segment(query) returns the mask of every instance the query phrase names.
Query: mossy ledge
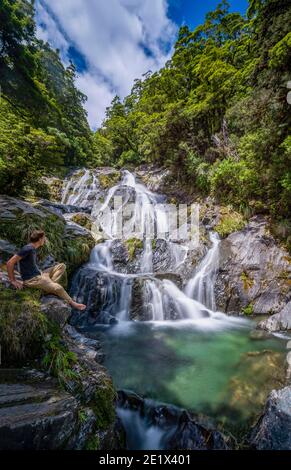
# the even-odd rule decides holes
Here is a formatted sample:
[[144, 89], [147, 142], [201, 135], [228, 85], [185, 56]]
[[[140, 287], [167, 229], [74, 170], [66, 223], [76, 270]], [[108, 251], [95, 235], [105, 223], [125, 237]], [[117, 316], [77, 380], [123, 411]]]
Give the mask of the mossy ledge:
[[[27, 418], [29, 423], [22, 428], [21, 422], [17, 428], [21, 435], [20, 440], [12, 425], [5, 440], [16, 448], [32, 450], [46, 448], [53, 449], [89, 449], [104, 448], [105, 442], [108, 449], [120, 447], [123, 438], [115, 430], [116, 415], [115, 410], [116, 393], [107, 371], [101, 364], [101, 355], [94, 359], [95, 350], [85, 351], [83, 339], [78, 341], [78, 335], [76, 331], [70, 336], [72, 327], [65, 324], [69, 308], [65, 302], [52, 296], [41, 297], [41, 291], [30, 289], [16, 290], [11, 287], [4, 268], [0, 277], [0, 337], [2, 366], [0, 370], [0, 387], [5, 398], [9, 404], [9, 387], [17, 387], [26, 394], [29, 406], [35, 406], [41, 396], [42, 419], [38, 419], [37, 413]], [[33, 203], [5, 196], [0, 196], [0, 237], [8, 247], [6, 253], [2, 253], [2, 264], [18, 248], [27, 243], [30, 232], [34, 229], [41, 228], [45, 230], [48, 242], [40, 254], [40, 262], [50, 255], [57, 261], [66, 263], [70, 275], [76, 268], [88, 260], [91, 248], [95, 245], [95, 241], [88, 230], [67, 223], [63, 217], [37, 203]], [[15, 405], [19, 412], [26, 414], [21, 401]], [[44, 443], [41, 438], [42, 433], [48, 433], [49, 439]], [[17, 377], [12, 384], [11, 377], [16, 370]], [[30, 382], [30, 374], [37, 377], [36, 381]], [[58, 309], [58, 315], [53, 316], [53, 309]], [[0, 424], [0, 436], [4, 429]], [[54, 432], [50, 431], [53, 422]], [[96, 346], [96, 352], [101, 348]]]
[[[1, 307], [0, 324], [0, 342], [2, 349], [2, 366], [0, 372], [0, 387], [5, 399], [9, 404], [9, 387], [16, 386], [26, 394], [25, 403], [29, 403], [32, 407], [41, 400], [41, 408], [48, 409], [46, 417], [36, 414], [28, 415], [24, 429], [21, 422], [16, 434], [13, 427], [9, 428], [9, 436], [8, 441], [20, 449], [42, 449], [43, 442], [35, 443], [37, 439], [31, 445], [29, 434], [36, 435], [55, 422], [56, 428], [53, 433], [49, 431], [49, 438], [45, 445], [52, 449], [85, 449], [89, 450], [119, 448], [124, 441], [123, 430], [116, 431], [116, 419], [115, 406], [117, 396], [110, 376], [97, 358], [92, 357], [95, 351], [91, 344], [84, 348], [84, 340], [69, 324], [63, 328], [45, 315], [42, 311], [42, 300], [38, 291], [27, 290], [17, 291], [0, 283], [0, 303]], [[68, 408], [70, 413], [63, 424], [59, 425], [59, 414]], [[60, 403], [51, 412], [50, 403]], [[10, 379], [16, 372], [19, 378], [15, 380]], [[30, 375], [36, 376], [37, 380], [30, 381]], [[17, 432], [20, 432], [23, 438], [19, 441]], [[19, 408], [25, 404], [19, 401], [17, 405]], [[0, 435], [4, 428], [0, 424]], [[96, 351], [100, 349], [96, 341]], [[63, 439], [64, 434], [68, 434], [66, 440]], [[5, 391], [8, 386], [8, 390], [5, 397]], [[23, 407], [22, 413], [26, 413]]]
[[49, 254], [55, 258], [58, 262], [64, 262], [67, 266], [68, 273], [71, 274], [79, 266], [87, 261], [91, 250], [96, 243], [88, 230], [76, 230], [72, 227], [68, 226], [64, 218], [37, 203], [31, 204], [25, 201], [5, 196], [0, 196], [0, 238], [8, 241], [18, 247], [28, 243], [29, 236], [32, 230], [37, 229], [42, 229], [46, 232], [47, 242], [45, 246], [39, 252], [40, 259], [44, 259]]

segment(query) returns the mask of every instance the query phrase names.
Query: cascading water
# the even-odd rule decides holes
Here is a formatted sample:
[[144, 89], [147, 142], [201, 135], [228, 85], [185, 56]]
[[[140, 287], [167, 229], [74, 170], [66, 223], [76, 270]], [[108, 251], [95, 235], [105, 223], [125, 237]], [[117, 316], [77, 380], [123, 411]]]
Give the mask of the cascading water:
[[[104, 236], [109, 239], [103, 243], [99, 244], [93, 249], [87, 269], [95, 270], [103, 280], [102, 286], [95, 284], [101, 291], [101, 315], [97, 316], [104, 321], [104, 313], [114, 317], [120, 321], [129, 320], [130, 305], [132, 297], [133, 278], [145, 276], [143, 288], [143, 307], [147, 312], [146, 318], [155, 321], [162, 321], [166, 319], [196, 319], [208, 317], [218, 318], [212, 314], [215, 310], [214, 282], [218, 264], [219, 239], [216, 233], [210, 233], [210, 239], [213, 245], [197, 268], [193, 277], [187, 284], [184, 292], [168, 279], [156, 279], [154, 275], [153, 258], [154, 254], [153, 245], [157, 238], [163, 239], [169, 252], [170, 266], [170, 271], [174, 273], [185, 261], [189, 252], [188, 243], [176, 243], [169, 237], [170, 231], [169, 214], [166, 207], [164, 197], [151, 192], [142, 184], [138, 182], [133, 174], [125, 169], [121, 182], [110, 188], [102, 204], [98, 198], [93, 205], [91, 215], [101, 228]], [[117, 271], [111, 257], [112, 244], [120, 235], [120, 226], [119, 215], [127, 209], [128, 204], [132, 204], [123, 229], [122, 236], [127, 240], [135, 235], [142, 240], [143, 246], [138, 273], [121, 273]], [[87, 170], [80, 179], [67, 184], [64, 193], [63, 201], [85, 205], [86, 198], [90, 196], [88, 189], [88, 180], [91, 178], [91, 184], [98, 187], [97, 178], [93, 179]], [[77, 299], [90, 305], [92, 293], [84, 296], [84, 282], [80, 282], [80, 272], [73, 284], [73, 292]], [[112, 212], [116, 197], [121, 198], [116, 210]], [[67, 195], [70, 187], [71, 195]], [[150, 275], [150, 279], [146, 279], [146, 275]]]
[[[122, 180], [106, 192], [101, 192], [97, 173], [86, 171], [78, 178], [72, 177], [64, 189], [63, 203], [91, 209], [91, 218], [97, 222], [100, 230], [99, 239], [104, 238], [92, 251], [89, 262], [76, 273], [72, 283], [71, 293], [78, 301], [87, 304], [86, 314], [74, 312], [72, 323], [91, 334], [102, 334], [102, 345], [105, 351], [106, 363], [117, 387], [123, 390], [132, 390], [144, 396], [201, 412], [206, 415], [224, 413], [230, 410], [230, 416], [240, 416], [249, 408], [243, 405], [237, 409], [229, 405], [230, 397], [245, 395], [232, 393], [231, 387], [239, 383], [236, 375], [242, 356], [252, 349], [249, 337], [248, 322], [216, 311], [214, 289], [219, 260], [219, 236], [215, 233], [210, 233], [211, 247], [195, 269], [183, 290], [181, 280], [192, 270], [191, 259], [196, 258], [188, 241], [175, 241], [170, 236], [169, 216], [164, 198], [150, 191], [136, 180], [132, 173], [124, 171]], [[157, 425], [152, 419], [152, 411], [137, 412], [134, 406], [125, 407], [121, 404], [116, 408], [127, 434], [127, 447], [134, 449], [162, 449], [174, 429]], [[272, 343], [257, 342], [263, 351], [278, 347]], [[120, 215], [124, 210], [126, 214], [122, 237], [120, 233]], [[115, 198], [119, 198], [119, 204], [113, 213]], [[134, 255], [134, 262], [130, 256], [130, 249]], [[252, 374], [260, 379], [264, 375]]]
[[92, 193], [95, 191], [98, 184], [98, 181], [95, 174], [90, 172], [89, 170], [85, 170], [82, 176], [75, 175], [69, 179], [65, 187], [62, 198], [61, 202], [64, 204], [75, 206], [82, 208], [84, 207], [88, 207], [88, 202], [90, 197], [92, 197]]
[[196, 300], [214, 312], [216, 308], [214, 288], [216, 276], [219, 264], [219, 246], [220, 240], [217, 233], [212, 232], [210, 235], [210, 239], [212, 243], [212, 247], [198, 266], [194, 276], [188, 282], [185, 289], [185, 294], [189, 297]]

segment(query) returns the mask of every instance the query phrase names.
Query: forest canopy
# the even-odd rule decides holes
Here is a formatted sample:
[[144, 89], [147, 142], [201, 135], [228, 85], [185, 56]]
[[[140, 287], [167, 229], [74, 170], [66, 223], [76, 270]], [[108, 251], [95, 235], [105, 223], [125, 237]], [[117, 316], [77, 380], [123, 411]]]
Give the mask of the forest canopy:
[[186, 25], [180, 28], [173, 56], [160, 71], [147, 74], [144, 80], [136, 79], [131, 94], [122, 101], [116, 97], [107, 112], [105, 120], [95, 136], [95, 151], [101, 161], [120, 166], [130, 163], [150, 162], [170, 166], [181, 180], [204, 194], [212, 194], [223, 202], [232, 204], [240, 208], [248, 207], [251, 203], [258, 208], [265, 205], [271, 213], [284, 217], [290, 209], [291, 191], [291, 164], [290, 107], [287, 102], [287, 83], [290, 79], [291, 47], [291, 6], [288, 0], [252, 0], [245, 18], [238, 13], [230, 13], [228, 3], [224, 1], [215, 10], [207, 15], [204, 24], [191, 31]]
[[35, 184], [39, 175], [60, 171], [61, 167], [88, 164], [93, 156], [93, 146], [92, 134], [87, 121], [87, 115], [83, 106], [87, 98], [75, 86], [76, 70], [72, 63], [67, 67], [63, 66], [58, 51], [53, 51], [48, 44], [36, 38], [33, 3], [26, 0], [2, 0], [0, 4], [0, 80], [1, 92], [0, 115], [0, 189], [10, 194], [19, 194], [28, 187]]

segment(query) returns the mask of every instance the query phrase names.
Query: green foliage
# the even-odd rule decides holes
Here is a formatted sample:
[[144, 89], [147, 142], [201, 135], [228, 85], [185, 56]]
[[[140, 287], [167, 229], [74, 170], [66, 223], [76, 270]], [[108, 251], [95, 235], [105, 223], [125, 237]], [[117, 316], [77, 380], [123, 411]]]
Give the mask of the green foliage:
[[88, 440], [85, 446], [85, 450], [90, 451], [95, 451], [99, 449], [100, 448], [100, 444], [99, 437], [96, 435], [92, 435]]
[[87, 214], [83, 213], [77, 213], [72, 216], [71, 220], [76, 223], [88, 229], [89, 230], [91, 230], [92, 222], [90, 218]]
[[131, 92], [122, 102], [117, 96], [108, 110], [103, 125], [94, 136], [95, 154], [106, 156], [104, 162], [119, 165], [152, 162], [170, 167], [176, 175], [178, 182], [203, 194], [212, 194], [222, 203], [231, 204], [239, 210], [268, 210], [273, 217], [285, 217], [290, 210], [290, 146], [288, 131], [291, 127], [290, 112], [286, 99], [290, 62], [290, 32], [288, 27], [291, 11], [290, 3], [283, 0], [250, 1], [247, 19], [236, 13], [228, 13], [228, 2], [222, 2], [215, 11], [208, 14], [204, 23], [192, 31], [186, 26], [181, 27], [172, 57], [159, 72], [145, 74], [142, 80], [136, 80]]
[[107, 189], [117, 184], [117, 183], [120, 179], [120, 173], [116, 171], [117, 172], [112, 172], [108, 174], [100, 174], [98, 178], [99, 183], [102, 189]]
[[65, 229], [65, 223], [59, 216], [46, 209], [35, 204], [30, 210], [22, 211], [16, 207], [15, 209], [10, 208], [16, 218], [5, 218], [1, 219], [0, 230], [0, 237], [11, 242], [19, 247], [28, 243], [31, 232], [36, 229], [43, 229], [46, 234], [47, 242], [39, 251], [40, 260], [44, 258], [49, 254], [53, 255], [56, 260], [63, 262], [67, 265], [67, 271], [69, 275], [79, 266], [87, 261], [91, 250], [95, 244], [94, 238], [89, 235], [85, 236], [76, 234], [72, 231], [68, 233]]
[[215, 229], [221, 237], [226, 237], [231, 233], [240, 230], [245, 226], [246, 222], [241, 214], [233, 210], [229, 207], [222, 207], [220, 210], [220, 216], [218, 224], [215, 227]]
[[253, 315], [254, 311], [253, 310], [253, 304], [251, 303], [249, 303], [246, 307], [242, 309], [242, 313], [247, 316], [249, 316]]
[[60, 384], [65, 384], [67, 380], [77, 379], [78, 377], [77, 373], [73, 369], [73, 367], [77, 361], [77, 356], [73, 352], [69, 351], [61, 338], [61, 333], [60, 329], [56, 324], [50, 323], [49, 326], [49, 333], [44, 344], [45, 354], [42, 361], [42, 366], [52, 375], [58, 378]]
[[2, 0], [0, 7], [0, 84], [1, 88], [0, 111], [0, 185], [8, 195], [21, 194], [25, 186], [34, 186], [36, 180], [42, 175], [54, 174], [60, 167], [92, 163], [94, 159], [93, 146], [93, 137], [88, 125], [86, 112], [83, 107], [86, 97], [75, 88], [76, 70], [71, 63], [66, 69], [62, 64], [58, 52], [51, 49], [48, 44], [36, 39], [33, 3], [27, 0]]
[[37, 357], [42, 351], [44, 338], [47, 332], [47, 328], [46, 317], [40, 312], [40, 295], [38, 291], [32, 291], [28, 289], [17, 290], [0, 286], [0, 302], [1, 306], [0, 323], [0, 337], [2, 365], [9, 365], [22, 364]]
[[100, 430], [105, 430], [111, 425], [112, 425], [115, 419], [115, 411], [116, 391], [115, 391], [111, 380], [108, 376], [104, 374], [102, 378], [100, 383], [96, 389], [94, 396], [94, 399], [91, 404], [97, 420], [96, 423], [96, 428]]

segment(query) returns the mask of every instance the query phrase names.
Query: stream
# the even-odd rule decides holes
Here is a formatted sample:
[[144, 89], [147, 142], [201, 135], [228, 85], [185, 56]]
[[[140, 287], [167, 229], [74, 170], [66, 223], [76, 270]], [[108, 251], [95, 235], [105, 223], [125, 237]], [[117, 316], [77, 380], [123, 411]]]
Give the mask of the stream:
[[[104, 192], [99, 184], [98, 175], [86, 170], [81, 176], [69, 179], [63, 193], [62, 204], [89, 209], [93, 222], [98, 222], [98, 229], [93, 225], [93, 232], [101, 234], [88, 263], [79, 269], [72, 281], [71, 292], [76, 300], [87, 304], [86, 314], [74, 313], [72, 323], [86, 335], [96, 338], [101, 342], [105, 353], [105, 366], [109, 371], [117, 390], [133, 391], [152, 405], [162, 403], [191, 410], [198, 415], [204, 415], [235, 434], [242, 432], [260, 412], [265, 395], [273, 388], [274, 379], [279, 367], [283, 370], [285, 342], [274, 336], [261, 338], [254, 334], [255, 321], [238, 316], [232, 317], [216, 310], [215, 299], [215, 282], [219, 261], [220, 239], [214, 231], [208, 231], [209, 239], [198, 262], [192, 263], [197, 250], [188, 240], [171, 238], [171, 224], [165, 196], [152, 192], [127, 170], [123, 171], [121, 181]], [[173, 431], [152, 424], [145, 413], [118, 404], [117, 411], [126, 431], [128, 449], [164, 449], [165, 434]], [[124, 230], [121, 237], [119, 216], [122, 210], [125, 214]], [[117, 211], [112, 211], [117, 198]], [[127, 256], [131, 249], [134, 255]]]

